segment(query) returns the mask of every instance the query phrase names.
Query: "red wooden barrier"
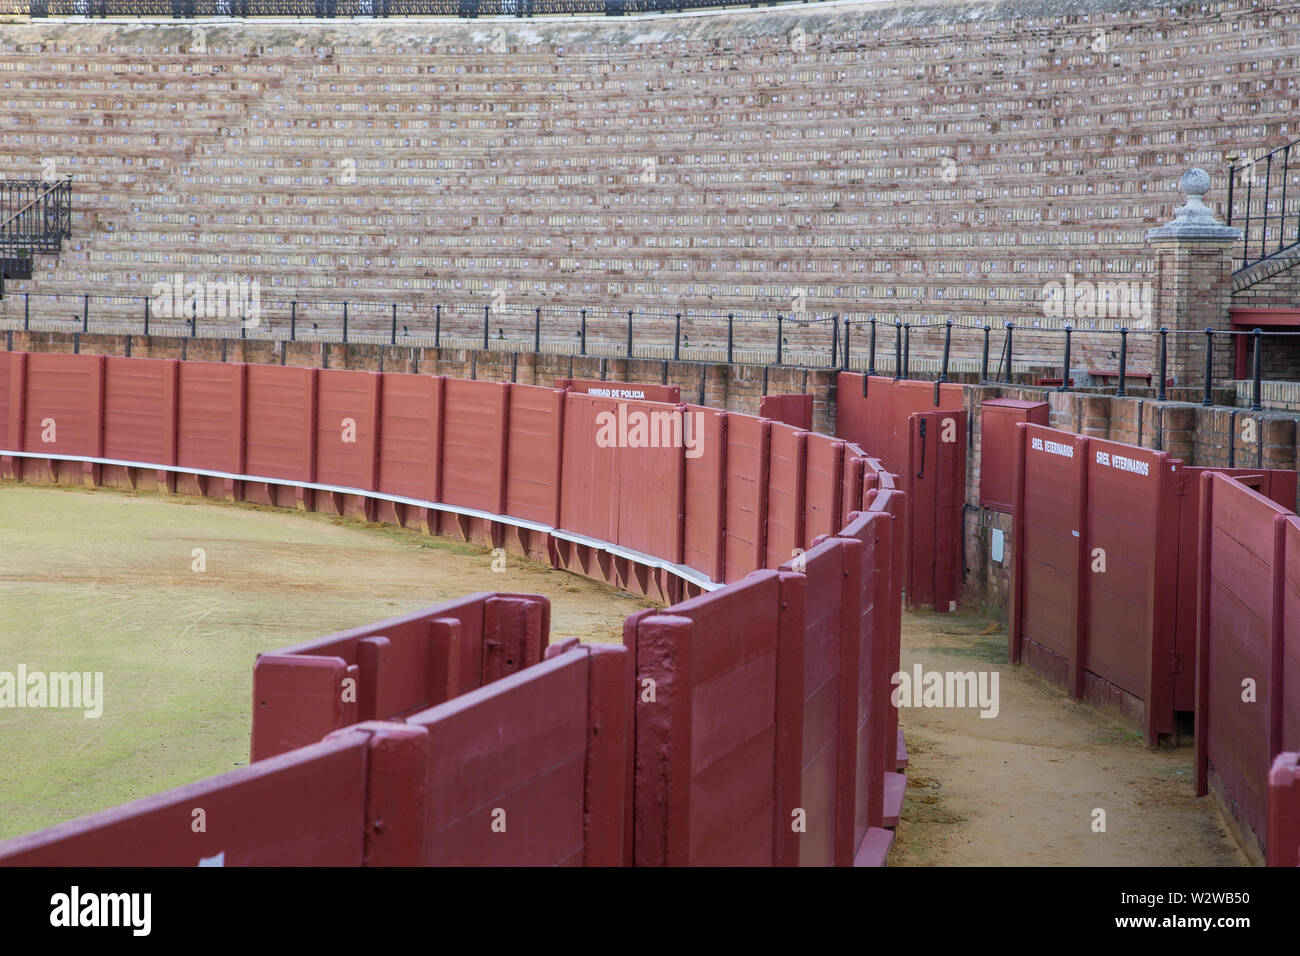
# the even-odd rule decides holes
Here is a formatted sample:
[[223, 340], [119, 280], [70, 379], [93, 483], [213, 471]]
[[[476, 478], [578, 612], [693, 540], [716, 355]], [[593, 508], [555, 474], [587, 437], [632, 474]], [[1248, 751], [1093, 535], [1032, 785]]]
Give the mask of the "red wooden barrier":
[[807, 433], [786, 425], [772, 423], [770, 429], [766, 526], [766, 554], [762, 567], [776, 568], [793, 556], [795, 550], [805, 545], [804, 522], [805, 510], [806, 452]]
[[361, 866], [365, 825], [368, 734], [350, 731], [340, 737], [313, 744], [253, 765], [0, 843], [0, 866], [108, 867], [221, 865], [226, 866]]
[[244, 445], [246, 423], [245, 364], [182, 362], [179, 369], [179, 411], [177, 464], [184, 467], [243, 474], [245, 470]]
[[803, 528], [803, 538], [805, 546], [819, 536], [832, 534], [842, 526], [841, 515], [843, 487], [843, 464], [845, 444], [828, 436], [806, 433]]
[[760, 400], [759, 416], [765, 418], [806, 430], [812, 430], [813, 395], [807, 394], [796, 394], [794, 395], [763, 395]]
[[798, 858], [798, 835], [792, 831], [792, 812], [798, 807], [800, 742], [802, 738], [802, 633], [795, 615], [780, 613], [780, 574], [761, 570], [733, 586], [682, 603], [661, 614], [639, 616], [624, 638], [634, 657], [638, 683], [653, 690], [653, 700], [642, 690], [635, 711], [634, 862], [638, 865], [794, 865]]
[[322, 370], [317, 372], [317, 422], [315, 436], [315, 479], [318, 483], [377, 490], [379, 467], [380, 383], [382, 378], [378, 373], [338, 370]]
[[913, 413], [909, 422], [910, 443], [906, 479], [910, 494], [905, 540], [906, 592], [909, 607], [931, 607], [940, 612], [954, 611], [961, 595], [964, 573], [963, 529], [966, 469], [966, 413], [962, 411]]
[[415, 845], [421, 866], [484, 865], [503, 866], [622, 865], [623, 859], [631, 680], [629, 653], [622, 647], [594, 647], [575, 644], [527, 670], [408, 718], [407, 725], [425, 731], [422, 802], [412, 808], [419, 828], [404, 841], [389, 841], [395, 855], [403, 852], [403, 843]]
[[108, 357], [105, 368], [103, 425], [104, 429], [103, 457], [150, 463], [175, 464], [177, 428], [176, 402], [179, 362], [172, 360], [133, 359]]
[[1278, 755], [1274, 760], [1269, 776], [1269, 821], [1267, 843], [1267, 862], [1269, 866], [1300, 867], [1300, 753], [1286, 752]]
[[1248, 834], [1265, 839], [1269, 815], [1269, 770], [1279, 752], [1300, 749], [1300, 699], [1287, 682], [1300, 677], [1300, 518], [1221, 473], [1201, 475], [1200, 609], [1197, 654], [1196, 786], [1198, 795], [1207, 792], [1213, 770], [1226, 805]]
[[687, 414], [703, 416], [695, 420], [703, 423], [700, 429], [701, 453], [696, 457], [686, 457], [684, 494], [685, 516], [683, 531], [683, 564], [707, 574], [712, 581], [723, 581], [726, 576], [725, 560], [726, 550], [725, 532], [728, 430], [729, 413], [688, 404], [685, 408]]
[[510, 385], [499, 383], [445, 379], [442, 430], [441, 501], [499, 515], [505, 511], [505, 470]]
[[753, 571], [765, 566], [767, 556], [765, 533], [768, 510], [771, 423], [748, 416], [729, 415], [727, 421], [725, 504], [725, 581], [729, 583], [740, 580]]
[[559, 525], [562, 452], [565, 404], [563, 391], [530, 386], [512, 385], [509, 394], [505, 514], [549, 525]]
[[409, 614], [259, 655], [254, 670], [252, 760], [261, 760], [323, 738], [328, 733], [359, 721], [388, 720], [441, 702], [537, 663], [548, 645], [550, 602], [542, 596], [481, 593]]
[[861, 615], [862, 542], [852, 539], [828, 538], [780, 568], [782, 610], [803, 622], [801, 778], [798, 811], [802, 812], [798, 862], [802, 866], [852, 865], [856, 848], [853, 838], [855, 799]]
[[1014, 528], [1011, 661], [1025, 660], [1067, 688], [1074, 697], [1115, 706], [1140, 722], [1149, 745], [1174, 728], [1175, 624], [1180, 463], [1163, 453], [1076, 435], [1036, 425], [1020, 424]]
[[840, 372], [837, 377], [836, 404], [836, 422], [838, 435], [868, 450], [894, 472], [900, 473], [907, 467], [909, 447], [909, 418], [915, 412], [958, 411], [963, 408], [964, 387], [956, 384], [942, 384], [938, 386], [936, 402], [936, 384], [932, 382], [895, 380], [882, 376], [867, 377], [859, 373]]
[[569, 393], [565, 402], [561, 503], [559, 526], [576, 533], [611, 542], [617, 537], [617, 498], [615, 494], [618, 471], [617, 446], [600, 442], [600, 414], [609, 412], [611, 403], [601, 399]]
[[405, 374], [384, 373], [381, 377], [381, 398], [380, 453], [378, 490], [388, 494], [433, 501], [441, 500], [440, 482], [442, 415], [445, 378]]

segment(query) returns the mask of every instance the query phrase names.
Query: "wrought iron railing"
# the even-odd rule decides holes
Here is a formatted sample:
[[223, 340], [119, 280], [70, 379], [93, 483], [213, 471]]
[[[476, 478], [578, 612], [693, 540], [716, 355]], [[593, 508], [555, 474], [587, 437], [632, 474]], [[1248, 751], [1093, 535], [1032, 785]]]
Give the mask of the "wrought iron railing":
[[1243, 230], [1243, 238], [1240, 255], [1234, 268], [1239, 271], [1300, 246], [1300, 139], [1259, 157], [1242, 159], [1229, 155], [1229, 180], [1226, 222]]
[[58, 253], [62, 240], [71, 236], [71, 179], [54, 182], [39, 180], [0, 180], [0, 256], [28, 259], [35, 254]]
[[679, 12], [689, 9], [773, 5], [790, 0], [0, 0], [0, 15], [116, 17], [166, 17], [177, 18], [210, 17], [366, 17], [437, 16], [474, 18], [478, 16], [617, 15], [628, 13]]

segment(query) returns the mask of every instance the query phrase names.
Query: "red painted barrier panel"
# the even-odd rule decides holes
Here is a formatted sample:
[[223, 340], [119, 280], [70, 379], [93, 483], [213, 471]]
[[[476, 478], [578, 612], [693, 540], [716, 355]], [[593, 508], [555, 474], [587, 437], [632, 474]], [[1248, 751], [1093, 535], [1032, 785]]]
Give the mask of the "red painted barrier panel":
[[677, 405], [680, 401], [680, 387], [660, 384], [633, 383], [564, 378], [555, 380], [555, 387], [559, 389], [569, 389], [576, 393], [627, 401], [647, 401]]
[[183, 467], [244, 474], [244, 438], [246, 425], [245, 364], [182, 362], [179, 369], [179, 411], [177, 463]]
[[954, 611], [960, 598], [964, 579], [963, 523], [965, 498], [967, 417], [964, 411], [913, 413], [909, 423], [910, 442], [906, 475], [910, 496], [905, 539], [906, 589], [909, 607], [930, 606], [941, 612]]
[[102, 457], [102, 427], [104, 356], [34, 353], [27, 356], [26, 377], [24, 451], [47, 451], [53, 454]]
[[700, 406], [686, 405], [686, 414], [699, 415], [699, 454], [694, 457], [687, 455], [685, 461], [683, 552], [682, 563], [709, 576], [712, 581], [723, 581], [726, 575], [725, 562], [726, 544], [725, 533], [728, 430], [729, 413]]
[[[366, 818], [366, 761], [369, 735], [352, 731], [343, 736], [314, 744], [256, 764], [0, 843], [0, 866], [194, 866], [203, 864], [229, 866], [361, 866]], [[196, 833], [196, 810], [202, 810], [204, 829]]]
[[566, 530], [607, 541], [615, 541], [618, 527], [617, 496], [618, 459], [617, 434], [611, 442], [608, 434], [602, 434], [602, 423], [607, 423], [612, 403], [602, 399], [570, 393], [566, 395], [565, 406], [560, 526]]
[[[628, 418], [627, 445], [618, 449], [616, 476], [617, 485], [614, 490], [617, 533], [611, 540], [625, 547], [678, 563], [682, 562], [686, 441], [694, 442], [697, 436], [687, 434], [697, 419], [683, 415], [685, 408], [646, 403], [606, 402], [608, 414], [616, 409], [621, 421], [625, 409]], [[651, 446], [638, 441], [637, 423], [645, 420]]]
[[246, 366], [247, 418], [245, 437], [245, 469], [253, 475], [309, 482], [315, 481], [316, 404], [315, 400], [317, 369], [251, 364]]
[[906, 468], [909, 445], [908, 419], [914, 412], [958, 411], [963, 408], [963, 386], [955, 384], [937, 385], [933, 382], [896, 380], [882, 376], [873, 376], [868, 379], [860, 373], [840, 372], [837, 377], [836, 404], [837, 434], [867, 450], [897, 474]]
[[176, 361], [109, 357], [105, 364], [103, 457], [149, 463], [176, 464], [177, 417], [176, 404], [180, 363]]
[[753, 571], [766, 566], [765, 528], [768, 510], [769, 460], [771, 423], [748, 416], [729, 414], [727, 419], [725, 505], [725, 581], [729, 583], [740, 580]]
[[1268, 775], [1275, 756], [1284, 750], [1297, 749], [1300, 741], [1285, 739], [1284, 732], [1300, 723], [1300, 696], [1285, 685], [1288, 672], [1294, 676], [1300, 652], [1300, 628], [1285, 613], [1297, 610], [1296, 586], [1285, 561], [1296, 550], [1295, 516], [1252, 490], [1218, 473], [1201, 475], [1202, 538], [1200, 554], [1200, 608], [1197, 651], [1196, 783], [1198, 796], [1207, 792], [1212, 769], [1234, 818], [1261, 839], [1266, 836], [1269, 790]]
[[823, 435], [806, 432], [803, 529], [803, 542], [810, 543], [818, 536], [832, 534], [843, 526], [840, 520], [842, 503], [844, 443]]
[[442, 430], [441, 500], [446, 503], [501, 514], [505, 505], [504, 479], [508, 430], [508, 384], [452, 379], [445, 379]]
[[417, 842], [422, 866], [482, 865], [510, 866], [615, 865], [623, 864], [625, 794], [632, 686], [629, 654], [624, 648], [575, 645], [520, 673], [410, 717], [407, 725], [426, 731], [423, 832]]
[[549, 640], [550, 604], [542, 596], [481, 593], [405, 615], [259, 655], [254, 668], [252, 760], [261, 760], [323, 738], [327, 733], [360, 721], [387, 720], [442, 702], [540, 662]]
[[1005, 512], [1012, 512], [1015, 480], [1014, 467], [1018, 435], [1016, 424], [1023, 422], [1044, 426], [1049, 426], [1049, 405], [1045, 402], [1033, 402], [1010, 399], [993, 399], [981, 403], [980, 460], [980, 507]]
[[794, 395], [763, 395], [760, 400], [759, 416], [806, 430], [812, 430], [813, 396], [809, 394], [798, 394]]
[[445, 378], [407, 374], [385, 373], [381, 376], [379, 490], [384, 493], [431, 501], [440, 501], [440, 475], [442, 412]]
[[509, 394], [505, 514], [549, 525], [559, 525], [562, 452], [564, 429], [565, 395], [563, 391], [532, 386], [512, 385]]
[[890, 705], [891, 677], [898, 669], [896, 632], [891, 636], [892, 617], [890, 595], [893, 518], [883, 511], [855, 515], [840, 533], [840, 537], [858, 542], [858, 573], [847, 578], [850, 587], [857, 590], [856, 600], [846, 606], [857, 611], [857, 620], [853, 622], [858, 643], [856, 685], [852, 694], [855, 710], [853, 717], [854, 770], [853, 851], [857, 865], [882, 865], [893, 838], [882, 828], [884, 812], [884, 774], [894, 766], [891, 712], [896, 716], [898, 711]]
[[1102, 680], [1086, 693], [1093, 699], [1109, 699], [1125, 711], [1125, 694], [1141, 701], [1142, 723], [1149, 744], [1154, 745], [1158, 734], [1174, 731], [1173, 664], [1177, 569], [1178, 502], [1176, 492], [1181, 480], [1181, 463], [1164, 453], [1092, 438], [1087, 448], [1085, 495], [1087, 512], [1083, 535], [1087, 572], [1083, 578], [1084, 658], [1085, 681]]
[[1290, 867], [1300, 866], [1300, 753], [1286, 751], [1275, 758], [1269, 774], [1269, 822], [1267, 840], [1267, 862], [1269, 866]]
[[382, 378], [378, 373], [340, 370], [318, 370], [316, 381], [315, 482], [371, 490], [378, 490], [379, 461], [380, 383]]
[[767, 506], [766, 547], [765, 567], [776, 568], [793, 556], [795, 549], [803, 547], [805, 542], [804, 525], [807, 433], [786, 425], [771, 423], [770, 430]]
[[23, 384], [23, 377], [25, 373], [26, 353], [4, 352], [0, 354], [0, 448], [17, 451], [22, 450], [20, 431]]
[[1082, 629], [1079, 621], [1081, 568], [1086, 566], [1081, 537], [1084, 522], [1087, 439], [1039, 426], [1019, 425], [1020, 441], [1017, 447], [1014, 536], [1009, 659], [1017, 663], [1024, 653], [1036, 667], [1061, 681], [1077, 695], [1082, 693], [1079, 642]]
[[861, 651], [860, 616], [862, 542], [852, 539], [828, 538], [780, 568], [782, 610], [803, 623], [801, 775], [798, 811], [802, 811], [798, 861], [800, 866], [852, 865], [856, 846], [853, 839], [855, 802], [859, 661]]
[[654, 701], [638, 698], [635, 720], [634, 861], [636, 865], [794, 865], [798, 858], [798, 837], [791, 825], [799, 789], [802, 725], [802, 630], [794, 616], [781, 614], [779, 573], [761, 570], [733, 586], [684, 602], [660, 613], [639, 617], [625, 632], [625, 643], [633, 654], [638, 682], [653, 681]]

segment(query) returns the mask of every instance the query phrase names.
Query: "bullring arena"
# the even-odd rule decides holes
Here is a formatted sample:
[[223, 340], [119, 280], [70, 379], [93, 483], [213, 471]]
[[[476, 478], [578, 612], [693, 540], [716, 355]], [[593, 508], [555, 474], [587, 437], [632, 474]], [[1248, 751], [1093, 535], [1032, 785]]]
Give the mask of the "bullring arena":
[[1300, 861], [1300, 517], [1296, 517], [1300, 398], [1300, 142], [1296, 138], [1300, 3], [859, 2], [688, 9], [654, 3], [352, 3], [0, 0], [0, 723], [15, 755], [0, 774], [0, 863], [11, 866], [1298, 866]]

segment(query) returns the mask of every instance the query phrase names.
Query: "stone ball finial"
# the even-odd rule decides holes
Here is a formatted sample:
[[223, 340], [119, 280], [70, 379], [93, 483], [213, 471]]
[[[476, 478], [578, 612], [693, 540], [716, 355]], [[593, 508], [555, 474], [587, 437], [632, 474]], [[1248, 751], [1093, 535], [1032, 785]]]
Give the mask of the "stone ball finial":
[[1240, 229], [1227, 226], [1219, 220], [1212, 210], [1203, 203], [1202, 198], [1209, 190], [1212, 178], [1204, 169], [1190, 168], [1180, 176], [1179, 185], [1186, 198], [1186, 202], [1175, 210], [1173, 219], [1167, 223], [1146, 231], [1147, 240], [1210, 240], [1233, 241], [1240, 240], [1242, 234]]
[[1180, 179], [1180, 188], [1187, 196], [1199, 198], [1209, 191], [1211, 183], [1211, 178], [1205, 170], [1198, 168], [1193, 168], [1186, 171]]

